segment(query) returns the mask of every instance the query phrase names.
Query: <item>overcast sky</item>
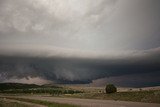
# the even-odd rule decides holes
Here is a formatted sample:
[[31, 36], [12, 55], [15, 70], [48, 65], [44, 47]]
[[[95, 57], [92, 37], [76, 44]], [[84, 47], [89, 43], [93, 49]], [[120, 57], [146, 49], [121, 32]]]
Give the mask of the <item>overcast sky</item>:
[[[160, 0], [0, 0], [0, 82], [24, 82], [24, 81], [29, 83], [41, 80], [42, 83], [50, 82], [65, 83], [87, 83], [96, 82], [92, 84], [97, 84], [99, 81], [104, 83], [111, 82], [118, 85], [127, 86], [131, 84], [135, 87], [138, 80], [141, 83], [136, 86], [139, 86], [160, 85], [160, 79], [156, 76], [160, 76], [160, 19]], [[136, 81], [130, 81], [132, 79], [140, 78], [142, 76], [147, 77], [143, 80], [139, 79]], [[127, 84], [125, 81], [129, 81]]]

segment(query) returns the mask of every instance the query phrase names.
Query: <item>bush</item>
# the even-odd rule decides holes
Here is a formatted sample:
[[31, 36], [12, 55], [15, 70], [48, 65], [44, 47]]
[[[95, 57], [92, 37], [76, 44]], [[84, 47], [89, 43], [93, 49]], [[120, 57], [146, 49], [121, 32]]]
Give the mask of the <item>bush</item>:
[[106, 93], [113, 93], [117, 92], [117, 88], [112, 84], [110, 84], [106, 85], [106, 89], [105, 87]]

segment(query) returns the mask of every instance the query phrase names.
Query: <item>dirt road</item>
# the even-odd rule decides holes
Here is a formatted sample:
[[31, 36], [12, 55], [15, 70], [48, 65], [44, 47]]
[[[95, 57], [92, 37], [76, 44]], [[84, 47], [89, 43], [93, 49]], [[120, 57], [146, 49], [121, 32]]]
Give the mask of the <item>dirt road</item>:
[[[21, 101], [10, 99], [2, 99], [2, 101], [4, 101], [8, 103], [10, 102], [15, 103], [16, 102], [17, 103], [26, 105], [28, 107], [48, 107], [43, 105], [37, 104], [26, 102]], [[1, 107], [1, 106], [0, 105], [0, 107]]]
[[20, 98], [25, 98], [30, 99], [43, 100], [48, 101], [61, 103], [65, 103], [77, 105], [83, 107], [160, 107], [160, 104], [146, 103], [133, 102], [121, 101], [104, 100], [98, 100], [90, 99], [86, 99], [70, 98], [60, 98], [56, 97], [40, 96], [15, 96], [13, 97]]

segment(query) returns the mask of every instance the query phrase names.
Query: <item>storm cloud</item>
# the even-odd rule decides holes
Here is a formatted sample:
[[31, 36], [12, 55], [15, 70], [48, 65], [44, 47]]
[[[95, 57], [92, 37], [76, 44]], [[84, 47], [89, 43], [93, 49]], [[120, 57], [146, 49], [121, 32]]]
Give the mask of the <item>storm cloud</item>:
[[[31, 81], [31, 79], [36, 81], [40, 79], [44, 81], [44, 83], [48, 82], [61, 83], [91, 83], [102, 78], [107, 78], [100, 81], [104, 83], [112, 82], [122, 86], [130, 86], [129, 84], [133, 84], [132, 86], [145, 86], [153, 84], [158, 86], [160, 79], [156, 79], [160, 74], [160, 35], [160, 1], [158, 0], [94, 0], [66, 0], [68, 1], [53, 0], [0, 0], [0, 82], [11, 81]], [[135, 81], [129, 81], [130, 78], [135, 79], [139, 78], [144, 76], [148, 79], [139, 80], [139, 84]], [[148, 78], [150, 74], [153, 78]]]
[[[159, 57], [160, 49], [154, 49], [156, 50], [145, 51], [140, 54], [136, 55], [129, 55], [126, 57], [121, 57], [107, 59], [97, 58], [74, 58], [68, 57], [64, 58], [60, 57], [38, 57], [40, 56], [35, 57], [27, 56], [29, 57], [9, 56], [0, 56], [1, 81], [6, 81], [6, 79], [14, 78], [18, 78], [19, 79], [31, 77], [33, 78], [40, 77], [46, 80], [52, 81], [55, 83], [74, 83], [78, 84], [83, 83], [91, 83], [93, 79], [94, 80], [101, 78], [106, 78], [117, 77], [126, 75], [130, 75], [128, 77], [136, 75], [140, 75], [142, 76], [148, 74], [146, 73], [152, 74], [152, 75], [156, 73], [156, 74], [160, 75], [160, 59]], [[154, 83], [151, 79], [158, 75], [154, 75], [147, 81], [151, 81]]]

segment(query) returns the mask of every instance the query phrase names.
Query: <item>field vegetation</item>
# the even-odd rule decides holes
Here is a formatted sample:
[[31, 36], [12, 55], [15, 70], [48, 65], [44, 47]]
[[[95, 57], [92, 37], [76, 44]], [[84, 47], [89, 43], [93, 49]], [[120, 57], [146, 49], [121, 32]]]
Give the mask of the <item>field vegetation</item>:
[[0, 98], [0, 107], [31, 107], [28, 105], [23, 104], [16, 102], [9, 102], [5, 100], [2, 98]]
[[111, 100], [128, 101], [139, 102], [154, 103], [160, 103], [160, 90], [142, 90], [140, 91], [135, 91], [121, 92], [111, 93], [107, 94], [102, 92], [99, 92], [95, 93], [97, 92], [91, 93], [93, 92], [87, 93], [81, 93], [70, 95], [63, 95], [63, 97], [70, 97], [77, 98], [96, 99]]
[[51, 85], [40, 85], [42, 86], [33, 84], [28, 84], [12, 83], [1, 83], [0, 86], [0, 93], [13, 94], [21, 94], [19, 93], [24, 94], [49, 94], [54, 95], [69, 94], [82, 93], [82, 91], [70, 89], [69, 88], [65, 88], [57, 86]]
[[[160, 103], [160, 91], [159, 89], [155, 90], [150, 90], [138, 89], [136, 90], [131, 88], [126, 91], [116, 91], [118, 90], [117, 88], [115, 89], [114, 90], [114, 93], [107, 93], [106, 91], [106, 87], [102, 88], [94, 88], [89, 87], [87, 88], [77, 87], [63, 86], [45, 85], [40, 86], [38, 85], [30, 84], [32, 85], [20, 84], [6, 83], [4, 84], [0, 84], [0, 93], [4, 95], [5, 94], [13, 95], [14, 94], [27, 94], [31, 95], [36, 94], [40, 94], [40, 95], [44, 94], [53, 97], [51, 96], [58, 97], [69, 97], [73, 98], [94, 99], [113, 100], [128, 101], [140, 102], [155, 103]], [[113, 88], [109, 87], [109, 89], [113, 89]]]
[[[14, 98], [13, 97], [7, 97], [7, 99], [13, 99], [14, 100], [22, 101], [22, 102], [28, 102], [28, 103], [39, 104], [39, 105], [43, 105], [47, 107], [79, 107], [75, 105], [70, 105], [70, 104], [60, 104], [61, 103], [49, 102], [49, 101], [42, 101], [42, 100], [33, 100], [34, 99], [16, 98], [14, 97]], [[21, 107], [21, 106], [15, 106], [15, 107]], [[2, 107], [0, 106], [0, 107]], [[24, 106], [24, 107], [26, 107]], [[13, 107], [13, 106], [12, 106]], [[23, 107], [23, 106], [22, 106]]]

